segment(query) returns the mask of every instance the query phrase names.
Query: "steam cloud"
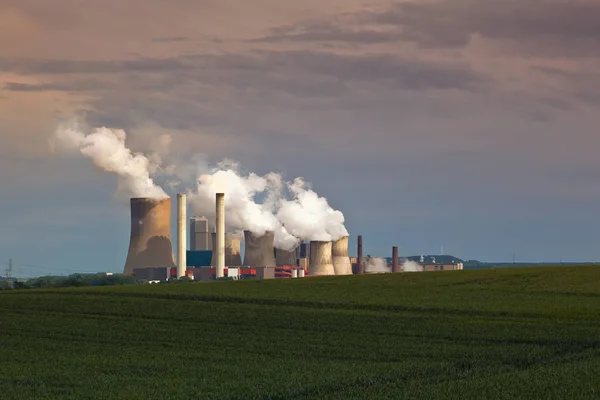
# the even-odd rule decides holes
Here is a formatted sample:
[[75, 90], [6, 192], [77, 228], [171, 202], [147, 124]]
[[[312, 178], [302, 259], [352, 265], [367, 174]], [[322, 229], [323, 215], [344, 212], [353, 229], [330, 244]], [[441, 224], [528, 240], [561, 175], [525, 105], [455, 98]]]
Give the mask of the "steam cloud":
[[85, 156], [91, 159], [96, 167], [104, 171], [116, 174], [118, 178], [118, 187], [116, 196], [120, 201], [127, 202], [132, 197], [166, 198], [168, 196], [163, 189], [156, 185], [150, 175], [158, 169], [157, 155], [154, 162], [142, 154], [133, 152], [125, 146], [126, 132], [120, 129], [98, 128], [87, 134], [83, 133], [76, 127], [64, 127], [59, 127], [50, 141], [51, 149], [77, 150]]
[[118, 187], [116, 196], [119, 200], [128, 203], [130, 197], [167, 198], [167, 194], [154, 180], [165, 178], [164, 185], [173, 189], [186, 187], [185, 183], [195, 179], [195, 184], [187, 186], [188, 197], [194, 213], [203, 215], [215, 221], [215, 193], [225, 193], [225, 218], [228, 229], [237, 230], [249, 230], [260, 236], [267, 231], [274, 231], [276, 247], [287, 250], [294, 250], [300, 240], [316, 240], [325, 241], [336, 240], [349, 234], [344, 225], [344, 215], [329, 205], [327, 199], [318, 195], [303, 178], [297, 178], [291, 182], [285, 182], [281, 175], [271, 172], [263, 176], [242, 172], [238, 164], [227, 159], [210, 170], [204, 155], [196, 155], [188, 162], [169, 160], [170, 135], [161, 135], [154, 146], [150, 146], [152, 153], [147, 156], [141, 153], [135, 153], [126, 146], [126, 132], [120, 129], [98, 128], [87, 134], [74, 125], [57, 128], [50, 141], [51, 148], [67, 151], [76, 151], [91, 159], [95, 166], [101, 170], [118, 175]]
[[423, 266], [415, 261], [407, 260], [402, 264], [402, 268], [404, 272], [422, 272], [423, 270]]
[[364, 269], [366, 273], [387, 273], [391, 272], [391, 267], [388, 266], [386, 261], [384, 258], [372, 257], [368, 257], [363, 260]]
[[341, 212], [330, 207], [326, 198], [320, 196], [315, 192], [311, 190], [309, 185], [301, 178], [297, 178], [292, 182], [287, 184], [289, 190], [293, 196], [292, 200], [281, 199], [279, 203], [279, 209], [277, 213], [277, 218], [291, 234], [303, 240], [310, 240], [327, 241], [336, 240], [349, 234], [344, 225], [344, 217]]

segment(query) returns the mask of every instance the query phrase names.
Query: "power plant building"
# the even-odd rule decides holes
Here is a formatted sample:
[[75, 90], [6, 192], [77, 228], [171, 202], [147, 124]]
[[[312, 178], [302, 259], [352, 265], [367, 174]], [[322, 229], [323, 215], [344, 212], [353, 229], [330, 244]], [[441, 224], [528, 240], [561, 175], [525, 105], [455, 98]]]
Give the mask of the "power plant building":
[[198, 216], [190, 218], [190, 250], [212, 250], [212, 241], [211, 236], [209, 232], [209, 227], [208, 218], [201, 216]]

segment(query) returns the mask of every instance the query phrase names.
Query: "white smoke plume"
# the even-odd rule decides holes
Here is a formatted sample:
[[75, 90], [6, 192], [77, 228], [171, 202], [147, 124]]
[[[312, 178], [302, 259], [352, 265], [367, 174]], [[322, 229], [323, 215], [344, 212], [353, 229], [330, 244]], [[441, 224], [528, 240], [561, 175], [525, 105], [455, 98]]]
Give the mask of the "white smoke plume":
[[384, 258], [372, 257], [368, 257], [363, 259], [364, 271], [367, 273], [387, 273], [391, 272], [391, 267], [388, 266], [386, 261]]
[[88, 132], [73, 123], [58, 128], [50, 140], [51, 149], [76, 151], [90, 159], [98, 169], [115, 174], [118, 178], [117, 198], [126, 204], [133, 197], [167, 198], [167, 193], [160, 187], [159, 183], [173, 191], [187, 191], [193, 212], [215, 220], [215, 193], [225, 193], [225, 221], [230, 230], [249, 230], [260, 236], [267, 231], [274, 231], [276, 247], [290, 251], [298, 246], [300, 240], [316, 240], [327, 241], [336, 240], [349, 234], [344, 226], [344, 214], [329, 206], [327, 199], [318, 195], [301, 177], [286, 183], [281, 175], [273, 172], [261, 176], [254, 173], [243, 173], [236, 161], [224, 160], [211, 170], [206, 155], [192, 154], [189, 149], [172, 149], [172, 137], [159, 128], [151, 126], [146, 129], [135, 131], [130, 141], [139, 145], [147, 153], [133, 152], [126, 144], [127, 134], [122, 129], [96, 128]]
[[290, 234], [303, 240], [333, 241], [349, 234], [344, 225], [344, 216], [341, 212], [330, 207], [326, 198], [320, 196], [310, 188], [303, 178], [297, 178], [292, 182], [288, 182], [287, 186], [293, 197], [292, 200], [280, 199], [277, 214], [277, 218], [283, 225], [287, 229]]
[[150, 175], [159, 169], [158, 163], [149, 161], [149, 158], [139, 153], [134, 153], [125, 145], [126, 135], [125, 131], [118, 129], [111, 129], [104, 127], [95, 129], [90, 133], [84, 133], [75, 125], [59, 127], [50, 140], [51, 149], [74, 150], [78, 151], [83, 155], [91, 159], [95, 166], [99, 169], [117, 175], [118, 179], [118, 186], [116, 196], [120, 201], [127, 202], [132, 197], [166, 198], [168, 196], [163, 189], [156, 185]]
[[407, 260], [402, 264], [402, 270], [405, 272], [422, 272], [423, 270], [423, 266], [415, 261]]

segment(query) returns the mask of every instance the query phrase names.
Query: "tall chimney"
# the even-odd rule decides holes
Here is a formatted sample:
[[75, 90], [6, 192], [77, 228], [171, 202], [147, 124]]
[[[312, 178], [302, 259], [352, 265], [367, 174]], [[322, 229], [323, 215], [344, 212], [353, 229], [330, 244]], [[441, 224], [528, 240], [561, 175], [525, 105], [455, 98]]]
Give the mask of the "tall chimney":
[[216, 267], [217, 254], [216, 239], [216, 232], [211, 232], [210, 234], [211, 236], [212, 248], [211, 267]]
[[170, 229], [171, 217], [171, 199], [130, 198], [131, 225], [130, 243], [123, 274], [132, 276], [134, 268], [162, 268], [175, 266]]
[[266, 266], [271, 267], [276, 266], [275, 256], [273, 251], [274, 235], [274, 231], [266, 231], [264, 235], [259, 236], [248, 230], [244, 230], [245, 244], [245, 252], [243, 266]]
[[348, 243], [349, 237], [345, 236], [332, 242], [332, 257], [334, 270], [336, 275], [352, 275], [352, 268], [350, 260], [348, 253]]
[[398, 265], [398, 247], [396, 246], [394, 246], [392, 250], [392, 273], [396, 273], [399, 272]]
[[186, 213], [186, 194], [177, 194], [177, 277], [180, 278], [185, 276], [187, 267], [186, 256], [187, 245], [186, 234], [186, 224], [187, 220]]
[[310, 241], [310, 258], [309, 271], [311, 275], [335, 275], [335, 272], [332, 260], [332, 243], [329, 241]]
[[357, 274], [362, 274], [364, 273], [362, 260], [363, 254], [363, 244], [362, 235], [359, 235], [358, 238], [357, 260]]
[[225, 258], [225, 221], [224, 198], [224, 193], [217, 193], [216, 196], [216, 250], [217, 254], [216, 265], [216, 278], [220, 278], [224, 276]]

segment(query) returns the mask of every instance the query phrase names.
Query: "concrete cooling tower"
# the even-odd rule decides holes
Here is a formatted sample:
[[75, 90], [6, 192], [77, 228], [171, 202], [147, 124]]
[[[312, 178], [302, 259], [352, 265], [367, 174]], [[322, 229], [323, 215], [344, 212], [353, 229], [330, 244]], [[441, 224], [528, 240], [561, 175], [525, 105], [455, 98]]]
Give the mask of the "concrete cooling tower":
[[[242, 266], [241, 251], [241, 241], [237, 235], [233, 233], [225, 233], [225, 266]], [[216, 266], [216, 259], [217, 255], [216, 248], [216, 233], [213, 233], [215, 240], [213, 240], [213, 251], [211, 261], [211, 266]]]
[[276, 248], [275, 251], [276, 266], [296, 266], [297, 260], [299, 253], [299, 247], [294, 248], [296, 249], [290, 251]]
[[244, 266], [266, 266], [271, 267], [276, 265], [273, 249], [274, 237], [274, 231], [266, 231], [264, 235], [258, 236], [251, 232], [252, 231], [244, 230], [245, 244]]
[[133, 268], [148, 268], [175, 267], [175, 262], [170, 231], [171, 225], [171, 199], [131, 198], [130, 202], [131, 218], [131, 231], [129, 248], [124, 269], [124, 275], [133, 275]]
[[332, 258], [335, 275], [352, 275], [352, 267], [349, 256], [348, 251], [348, 236], [344, 236], [344, 237], [332, 242]]
[[310, 241], [310, 254], [309, 273], [312, 275], [335, 275], [335, 272], [332, 259], [332, 242], [328, 241]]

